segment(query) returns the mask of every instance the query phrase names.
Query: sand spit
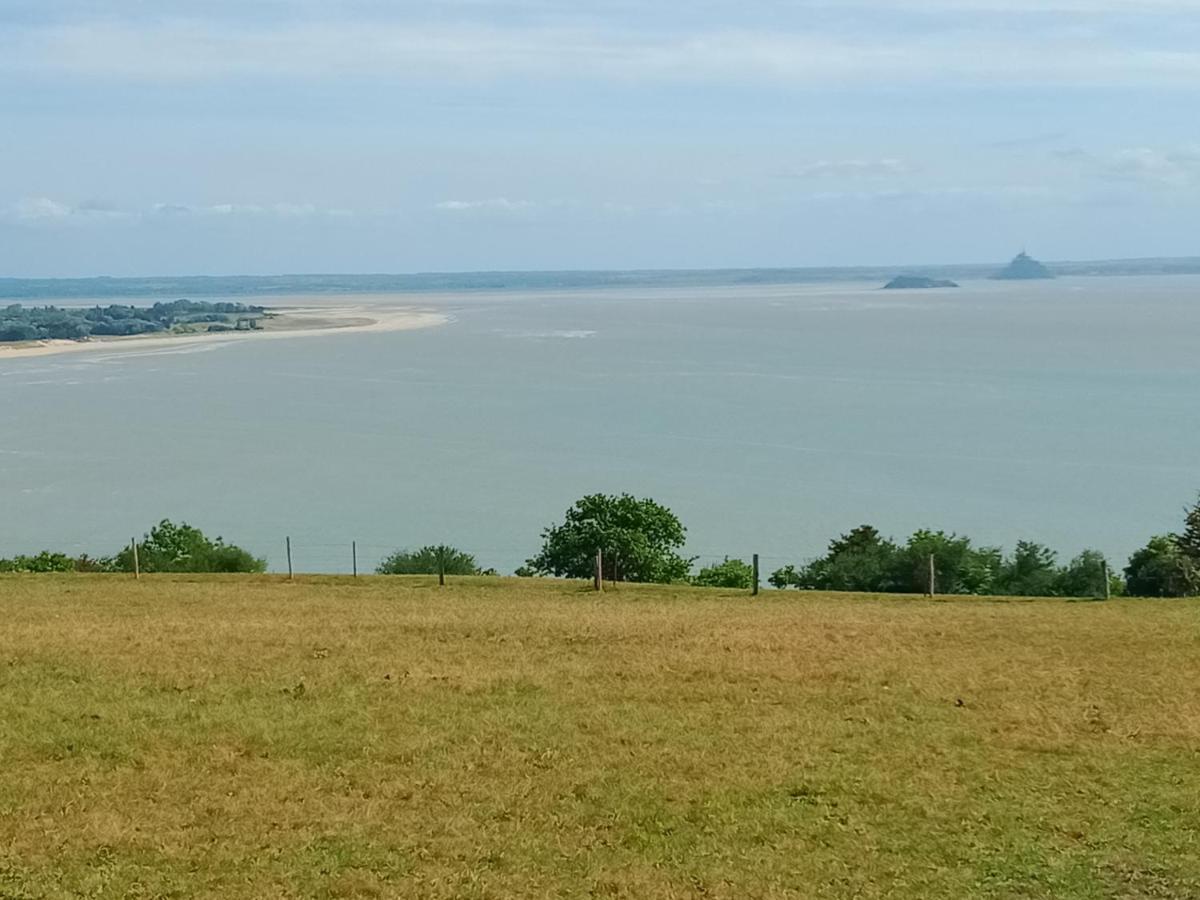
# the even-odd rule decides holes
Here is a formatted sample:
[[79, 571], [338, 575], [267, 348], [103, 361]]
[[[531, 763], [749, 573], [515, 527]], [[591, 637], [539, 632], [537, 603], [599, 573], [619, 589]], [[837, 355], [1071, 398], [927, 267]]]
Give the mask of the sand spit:
[[196, 343], [222, 343], [234, 341], [258, 341], [275, 338], [292, 338], [354, 332], [377, 332], [400, 331], [435, 327], [446, 323], [450, 317], [434, 310], [380, 305], [338, 305], [334, 299], [322, 297], [312, 305], [266, 306], [271, 317], [263, 320], [261, 330], [168, 335], [157, 334], [122, 337], [99, 337], [81, 341], [58, 340], [0, 343], [0, 360], [102, 350], [110, 351], [124, 349], [136, 350]]

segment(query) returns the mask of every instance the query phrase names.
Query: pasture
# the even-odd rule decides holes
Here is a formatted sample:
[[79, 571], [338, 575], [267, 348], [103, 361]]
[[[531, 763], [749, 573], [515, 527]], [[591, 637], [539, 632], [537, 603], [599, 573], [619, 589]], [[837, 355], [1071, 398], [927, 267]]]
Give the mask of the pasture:
[[130, 897], [729, 898], [1192, 898], [1200, 896], [1200, 600], [1080, 602], [878, 597], [623, 586], [597, 596], [575, 582], [459, 578], [440, 590], [432, 579], [245, 576], [71, 576], [0, 576], [0, 898]]

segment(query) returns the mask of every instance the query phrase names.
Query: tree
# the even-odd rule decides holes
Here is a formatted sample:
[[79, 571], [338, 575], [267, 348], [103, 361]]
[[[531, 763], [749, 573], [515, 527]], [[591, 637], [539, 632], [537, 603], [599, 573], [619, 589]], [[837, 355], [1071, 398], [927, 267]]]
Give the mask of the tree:
[[1007, 595], [1045, 597], [1055, 595], [1059, 573], [1056, 564], [1056, 553], [1048, 547], [1029, 541], [1018, 541], [1012, 556], [1004, 560], [999, 568], [994, 586], [995, 593]]
[[740, 559], [726, 559], [722, 563], [704, 568], [691, 580], [694, 585], [702, 587], [715, 587], [737, 589], [751, 589], [753, 578], [753, 566]]
[[1104, 572], [1109, 571], [1109, 593], [1116, 595], [1124, 593], [1125, 587], [1123, 579], [1117, 574], [1112, 572], [1103, 554], [1095, 550], [1085, 550], [1058, 571], [1055, 577], [1053, 594], [1057, 596], [1070, 597], [1101, 597], [1105, 595]]
[[615, 495], [594, 494], [582, 498], [567, 510], [562, 524], [549, 527], [543, 531], [542, 551], [526, 563], [528, 567], [542, 574], [571, 578], [590, 578], [594, 573], [596, 551], [602, 551], [605, 577], [614, 581], [668, 583], [686, 580], [692, 561], [678, 554], [685, 541], [686, 530], [674, 513], [649, 498], [639, 499], [629, 494]]
[[446, 545], [428, 545], [414, 551], [406, 550], [398, 550], [380, 563], [376, 570], [377, 574], [388, 575], [435, 575], [441, 572], [448, 575], [477, 575], [482, 574], [473, 556], [457, 549]]
[[825, 556], [811, 562], [799, 572], [796, 586], [822, 590], [870, 592], [887, 592], [901, 589], [897, 574], [902, 567], [900, 557], [901, 551], [894, 542], [881, 536], [877, 529], [869, 525], [862, 525], [831, 541]]
[[1146, 546], [1134, 553], [1125, 569], [1127, 592], [1132, 596], [1155, 597], [1179, 597], [1200, 594], [1200, 564], [1185, 552], [1177, 535], [1160, 535], [1150, 539]]
[[799, 588], [803, 586], [802, 572], [793, 565], [790, 564], [773, 572], [768, 578], [768, 583], [777, 589], [785, 589], [790, 587]]
[[929, 590], [929, 557], [933, 555], [936, 577], [936, 592], [942, 594], [991, 594], [1002, 561], [999, 549], [989, 547], [973, 548], [969, 538], [939, 531], [919, 530], [912, 535], [898, 557], [897, 581], [903, 591], [922, 593]]
[[1181, 551], [1190, 558], [1198, 565], [1200, 565], [1200, 498], [1185, 513], [1185, 526], [1183, 531], [1178, 537], [1178, 543]]
[[[237, 546], [225, 543], [221, 537], [210, 539], [199, 530], [185, 523], [176, 524], [164, 519], [150, 531], [138, 545], [138, 564], [142, 572], [257, 573], [265, 571], [266, 561]], [[130, 547], [124, 547], [113, 559], [114, 568], [119, 571], [134, 571], [133, 554]]]

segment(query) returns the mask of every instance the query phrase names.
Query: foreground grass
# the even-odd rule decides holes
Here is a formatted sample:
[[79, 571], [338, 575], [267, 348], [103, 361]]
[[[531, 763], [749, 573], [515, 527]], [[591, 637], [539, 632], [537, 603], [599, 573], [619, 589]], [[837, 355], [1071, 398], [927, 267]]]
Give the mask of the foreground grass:
[[574, 584], [479, 579], [440, 589], [423, 579], [151, 578], [0, 576], [0, 897], [588, 897], [1192, 898], [1200, 895], [1200, 608], [1195, 601], [1036, 602], [936, 601], [788, 594], [751, 599], [731, 592], [626, 587], [597, 599]]

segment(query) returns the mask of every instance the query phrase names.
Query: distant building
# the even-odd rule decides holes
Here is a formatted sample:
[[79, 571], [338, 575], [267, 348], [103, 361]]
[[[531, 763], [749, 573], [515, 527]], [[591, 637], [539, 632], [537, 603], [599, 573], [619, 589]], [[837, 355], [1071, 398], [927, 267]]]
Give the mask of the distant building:
[[1039, 261], [1029, 256], [1026, 252], [1022, 251], [1004, 268], [990, 277], [1000, 280], [1029, 280], [1054, 278], [1053, 274]]

